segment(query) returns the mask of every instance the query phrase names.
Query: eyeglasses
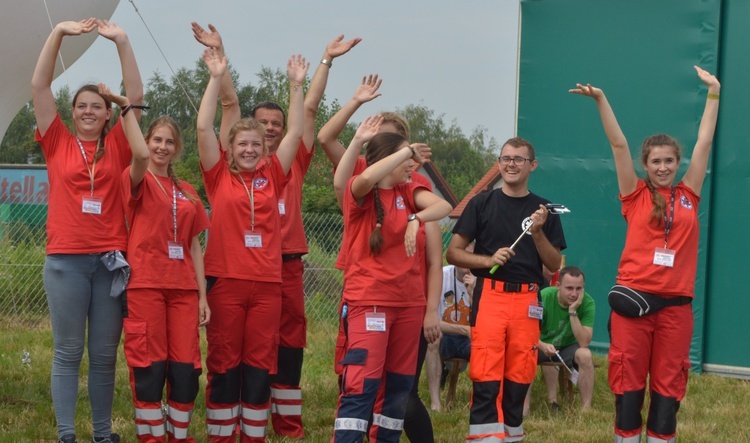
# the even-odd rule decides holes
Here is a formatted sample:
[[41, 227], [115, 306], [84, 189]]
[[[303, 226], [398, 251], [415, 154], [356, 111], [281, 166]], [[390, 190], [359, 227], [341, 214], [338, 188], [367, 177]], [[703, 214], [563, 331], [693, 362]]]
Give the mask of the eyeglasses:
[[534, 160], [530, 158], [526, 158], [519, 156], [514, 157], [506, 156], [500, 156], [502, 157], [498, 157], [499, 162], [504, 165], [508, 165], [512, 162], [517, 166], [523, 166], [526, 162], [527, 161], [531, 162]]

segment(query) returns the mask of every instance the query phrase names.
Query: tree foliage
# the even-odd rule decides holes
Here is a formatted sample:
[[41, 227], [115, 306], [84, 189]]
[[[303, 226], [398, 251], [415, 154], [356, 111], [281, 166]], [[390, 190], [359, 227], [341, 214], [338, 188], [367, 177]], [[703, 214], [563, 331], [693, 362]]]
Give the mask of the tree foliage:
[[[439, 114], [423, 105], [411, 104], [395, 111], [404, 115], [410, 123], [412, 141], [427, 143], [433, 150], [432, 160], [459, 199], [463, 198], [494, 162], [499, 146], [493, 138], [487, 139], [487, 128], [477, 127], [467, 136], [454, 120], [447, 124], [444, 114]], [[196, 131], [197, 109], [209, 78], [205, 64], [199, 58], [193, 69], [181, 68], [169, 79], [156, 71], [147, 81], [144, 102], [150, 109], [144, 112], [141, 124], [144, 133], [155, 118], [165, 114], [172, 117], [180, 127], [184, 148], [181, 160], [175, 166], [175, 172], [182, 178], [192, 183], [205, 200], [205, 195], [197, 152]], [[0, 163], [44, 163], [41, 152], [34, 140], [35, 123], [31, 101], [22, 108], [9, 127], [0, 147]], [[230, 72], [235, 83], [242, 115], [248, 117], [254, 104], [267, 100], [285, 105], [289, 99], [289, 85], [285, 74], [281, 69], [261, 68], [255, 84], [241, 82], [238, 73], [230, 67]], [[322, 151], [315, 154], [304, 183], [303, 194], [303, 212], [335, 213], [339, 210], [332, 187], [333, 168]], [[56, 95], [56, 100], [63, 122], [72, 127], [72, 99], [70, 90], [63, 86]], [[316, 120], [316, 131], [339, 110], [340, 104], [335, 100], [330, 102], [323, 96]], [[339, 137], [342, 143], [347, 146], [354, 134], [357, 125], [352, 121]], [[221, 109], [219, 105], [215, 123], [217, 134], [220, 125]]]

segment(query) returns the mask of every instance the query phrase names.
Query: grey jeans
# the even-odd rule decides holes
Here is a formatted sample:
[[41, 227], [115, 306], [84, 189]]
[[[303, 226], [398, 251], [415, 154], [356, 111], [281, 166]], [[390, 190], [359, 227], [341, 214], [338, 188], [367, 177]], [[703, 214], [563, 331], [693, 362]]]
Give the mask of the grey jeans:
[[51, 375], [51, 390], [59, 436], [74, 434], [75, 414], [78, 392], [79, 370], [83, 354], [86, 332], [88, 326], [88, 354], [89, 358], [88, 391], [92, 413], [93, 432], [96, 437], [110, 436], [111, 430], [111, 416], [114, 391], [116, 361], [122, 326], [122, 298], [109, 296], [114, 273], [108, 270], [100, 260], [103, 254], [52, 254], [47, 256], [43, 276], [53, 331], [54, 351]]

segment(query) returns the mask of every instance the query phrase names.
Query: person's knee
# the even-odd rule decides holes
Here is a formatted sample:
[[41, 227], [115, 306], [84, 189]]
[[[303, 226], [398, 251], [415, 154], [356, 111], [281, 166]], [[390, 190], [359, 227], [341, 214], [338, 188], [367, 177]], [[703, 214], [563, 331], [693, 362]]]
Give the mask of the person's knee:
[[580, 348], [576, 350], [575, 357], [575, 361], [578, 367], [582, 369], [593, 369], [593, 357], [591, 352], [589, 348]]

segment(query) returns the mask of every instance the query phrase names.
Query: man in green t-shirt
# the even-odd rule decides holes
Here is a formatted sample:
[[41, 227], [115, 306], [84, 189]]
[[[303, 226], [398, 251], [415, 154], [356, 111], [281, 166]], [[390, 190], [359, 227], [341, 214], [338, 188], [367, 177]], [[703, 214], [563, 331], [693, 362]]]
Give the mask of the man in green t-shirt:
[[[569, 369], [578, 372], [577, 382], [581, 396], [582, 409], [590, 408], [593, 391], [594, 369], [592, 354], [588, 347], [592, 339], [595, 314], [595, 304], [592, 297], [584, 291], [585, 277], [580, 267], [568, 266], [560, 270], [559, 279], [556, 285], [542, 290], [543, 317], [539, 344], [538, 362], [559, 362], [558, 352]], [[548, 392], [548, 400], [553, 409], [557, 409], [557, 369], [553, 366], [542, 366], [543, 373]], [[564, 366], [559, 370], [568, 371]]]

